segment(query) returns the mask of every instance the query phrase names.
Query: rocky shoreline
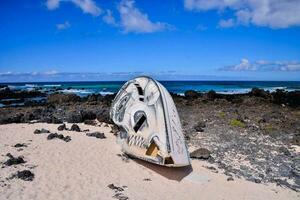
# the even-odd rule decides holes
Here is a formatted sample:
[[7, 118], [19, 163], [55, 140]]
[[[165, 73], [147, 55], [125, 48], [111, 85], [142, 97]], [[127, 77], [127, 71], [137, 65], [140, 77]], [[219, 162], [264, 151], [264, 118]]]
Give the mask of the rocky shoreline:
[[[187, 91], [184, 96], [172, 94], [180, 116], [188, 146], [196, 149], [202, 148], [206, 155], [201, 155], [198, 159], [205, 159], [210, 163], [216, 164], [219, 169], [210, 169], [216, 173], [225, 173], [231, 180], [238, 177], [257, 183], [265, 183], [274, 182], [281, 186], [289, 188], [296, 191], [300, 191], [300, 155], [299, 151], [300, 139], [300, 91], [287, 92], [280, 89], [271, 93], [254, 87], [251, 92], [244, 94], [234, 94], [230, 95], [220, 94], [213, 91], [206, 93], [200, 93], [193, 91]], [[109, 117], [109, 111], [114, 95], [103, 96], [95, 94], [84, 97], [80, 97], [74, 94], [65, 94], [54, 91], [50, 94], [37, 91], [12, 91], [3, 86], [0, 91], [0, 98], [1, 102], [7, 101], [7, 106], [0, 108], [0, 124], [19, 123], [29, 123], [42, 122], [60, 124], [65, 122], [72, 123], [83, 123], [93, 125], [96, 118], [99, 122], [112, 123]], [[16, 106], [9, 106], [15, 101], [11, 99], [17, 99], [25, 104]], [[43, 98], [43, 101], [25, 100], [28, 98]]]

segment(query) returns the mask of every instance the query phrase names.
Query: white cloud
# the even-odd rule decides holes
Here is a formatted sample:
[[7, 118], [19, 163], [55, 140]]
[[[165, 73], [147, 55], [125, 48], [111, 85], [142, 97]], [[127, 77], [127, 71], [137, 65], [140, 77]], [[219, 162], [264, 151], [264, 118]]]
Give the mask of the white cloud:
[[234, 20], [233, 19], [229, 19], [227, 20], [221, 20], [219, 21], [219, 25], [217, 25], [221, 28], [229, 28], [234, 26], [235, 24]]
[[150, 33], [164, 30], [169, 28], [171, 26], [167, 24], [159, 22], [151, 22], [147, 14], [143, 13], [137, 8], [135, 6], [135, 1], [131, 0], [122, 0], [119, 5], [118, 7], [119, 13], [120, 11], [121, 22], [120, 22], [122, 27], [123, 27], [124, 32], [129, 33], [127, 32], [142, 33]]
[[47, 0], [46, 5], [49, 10], [53, 10], [59, 8], [61, 2], [70, 2], [74, 4], [78, 7], [85, 13], [86, 13], [90, 14], [94, 16], [98, 16], [100, 15], [102, 11], [100, 7], [99, 8], [93, 0]]
[[300, 62], [298, 61], [270, 61], [262, 60], [254, 62], [251, 62], [247, 59], [242, 59], [241, 62], [235, 65], [226, 66], [219, 69], [219, 70], [224, 71], [282, 71], [293, 72], [300, 71]]
[[103, 21], [108, 24], [113, 26], [117, 26], [116, 20], [115, 19], [113, 15], [111, 10], [108, 9], [106, 12], [106, 13], [103, 17]]
[[59, 72], [55, 70], [52, 70], [44, 72], [45, 75], [55, 75], [59, 73]]
[[184, 0], [184, 5], [187, 10], [200, 10], [198, 11], [216, 10], [221, 11], [227, 9], [232, 10], [234, 13], [235, 20], [237, 24], [251, 24], [259, 26], [264, 26], [274, 28], [287, 28], [293, 26], [300, 26], [300, 0], [209, 0]]
[[59, 7], [59, 4], [60, 0], [47, 0], [46, 5], [49, 10], [53, 10]]
[[56, 24], [56, 28], [59, 30], [64, 30], [70, 28], [71, 25], [70, 24], [68, 21], [64, 21], [66, 22], [60, 24]]

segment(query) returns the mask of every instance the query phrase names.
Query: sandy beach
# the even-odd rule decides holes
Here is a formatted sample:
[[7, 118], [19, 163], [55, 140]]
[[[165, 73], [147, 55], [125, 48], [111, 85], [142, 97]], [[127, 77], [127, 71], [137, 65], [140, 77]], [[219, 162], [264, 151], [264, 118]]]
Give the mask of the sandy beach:
[[[57, 131], [58, 124], [37, 123], [33, 124], [14, 124], [0, 125], [0, 149], [1, 155], [0, 159], [2, 167], [0, 171], [0, 199], [108, 199], [240, 199], [299, 199], [300, 194], [292, 190], [271, 184], [258, 184], [234, 177], [234, 181], [227, 181], [228, 177], [222, 173], [215, 173], [207, 167], [217, 167], [205, 161], [192, 160], [191, 168], [176, 169], [163, 167], [138, 160], [129, 159], [123, 156], [115, 137], [111, 131], [111, 126], [104, 123], [93, 126], [78, 124], [81, 130], [89, 129], [88, 133], [98, 131], [105, 134], [106, 138], [102, 139], [86, 136], [86, 132], [64, 131]], [[53, 133], [57, 132], [70, 137], [72, 141], [68, 142], [58, 139], [47, 140], [48, 133], [34, 134], [35, 129], [46, 129]], [[3, 164], [8, 158], [6, 153], [10, 153], [14, 156], [23, 156], [25, 163], [17, 165], [7, 166]], [[25, 181], [12, 175], [22, 170], [30, 170], [34, 175], [33, 181]], [[24, 143], [27, 147], [13, 147], [18, 143]], [[66, 124], [70, 128], [72, 124]]]

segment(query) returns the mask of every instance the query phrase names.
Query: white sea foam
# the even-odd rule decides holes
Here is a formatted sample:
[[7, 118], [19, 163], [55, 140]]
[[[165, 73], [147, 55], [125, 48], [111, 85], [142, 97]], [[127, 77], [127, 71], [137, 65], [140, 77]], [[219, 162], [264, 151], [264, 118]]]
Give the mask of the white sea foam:
[[69, 93], [84, 94], [89, 94], [94, 93], [92, 91], [81, 89], [65, 89], [61, 91], [64, 93]]
[[106, 95], [115, 94], [113, 92], [103, 91], [99, 92], [100, 94], [105, 96]]
[[48, 84], [50, 85], [43, 85], [43, 87], [61, 87], [61, 85], [59, 84], [52, 84], [54, 85]]

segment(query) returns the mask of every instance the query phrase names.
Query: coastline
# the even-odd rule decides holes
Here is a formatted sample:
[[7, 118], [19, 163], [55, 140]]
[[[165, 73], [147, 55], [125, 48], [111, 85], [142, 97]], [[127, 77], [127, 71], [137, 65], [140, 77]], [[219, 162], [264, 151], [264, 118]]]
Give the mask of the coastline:
[[[279, 186], [273, 183], [259, 184], [247, 181], [242, 178], [235, 178], [229, 181], [227, 176], [223, 174], [221, 170], [217, 173], [211, 169], [218, 166], [199, 160], [192, 160], [192, 169], [176, 169], [163, 167], [138, 160], [124, 158], [121, 154], [114, 135], [110, 131], [112, 126], [101, 123], [94, 126], [78, 124], [81, 129], [88, 129], [92, 132], [96, 131], [103, 132], [107, 138], [103, 139], [88, 137], [84, 133], [72, 131], [58, 131], [56, 124], [37, 123], [33, 124], [16, 124], [0, 125], [1, 152], [9, 152], [15, 156], [23, 156], [25, 163], [14, 167], [7, 167], [0, 169], [0, 198], [7, 199], [128, 199], [233, 199], [299, 199], [299, 193]], [[47, 134], [37, 135], [33, 133], [35, 129], [43, 128], [53, 132], [58, 132], [69, 136], [73, 139], [67, 143], [59, 139], [47, 140]], [[25, 169], [29, 170], [34, 174], [34, 178], [31, 182], [15, 178], [10, 178], [12, 174]], [[26, 147], [14, 148], [14, 144], [25, 143]], [[1, 160], [7, 160], [6, 155], [1, 155]], [[72, 124], [67, 124], [68, 128]]]
[[[145, 192], [150, 197], [160, 199], [166, 188], [162, 189], [158, 186], [162, 184], [171, 185], [166, 193], [167, 197], [181, 199], [199, 199], [199, 194], [194, 192], [200, 190], [203, 198], [218, 199], [222, 197], [226, 199], [263, 199], [272, 197], [272, 199], [298, 199], [300, 188], [299, 176], [300, 172], [300, 124], [299, 91], [289, 92], [279, 90], [271, 93], [262, 89], [254, 88], [247, 94], [220, 94], [213, 91], [206, 93], [199, 93], [195, 91], [186, 91], [184, 96], [171, 94], [178, 110], [186, 140], [190, 153], [197, 149], [205, 149], [205, 156], [201, 155], [200, 159], [192, 159], [193, 173], [184, 173], [182, 180], [176, 181], [169, 177], [174, 175], [166, 170], [134, 160], [129, 159], [122, 156], [116, 141], [118, 130], [112, 123], [109, 117], [110, 104], [115, 95], [106, 95], [94, 94], [83, 97], [72, 94], [61, 93], [54, 90], [52, 94], [43, 93], [39, 91], [16, 91], [4, 90], [0, 92], [2, 98], [35, 98], [42, 95], [45, 101], [29, 101], [20, 106], [0, 107], [0, 127], [1, 147], [4, 152], [1, 156], [2, 165], [8, 158], [5, 154], [10, 153], [14, 156], [23, 156], [27, 163], [11, 168], [4, 167], [3, 176], [10, 179], [2, 181], [1, 194], [8, 196], [12, 199], [18, 198], [17, 194], [34, 198], [42, 198], [47, 194], [54, 198], [63, 199], [71, 188], [75, 191], [73, 198], [96, 198], [109, 199], [117, 194], [106, 185], [113, 184], [120, 188], [124, 183], [129, 189], [122, 188], [122, 195], [133, 199], [144, 198], [140, 193]], [[48, 141], [46, 134], [37, 135], [33, 133], [35, 128], [42, 129], [49, 129], [51, 133], [62, 133], [64, 137], [70, 136], [72, 140], [66, 143], [58, 138]], [[10, 178], [18, 169], [29, 169], [35, 174], [35, 178], [30, 182]], [[69, 127], [73, 124], [78, 124], [81, 130], [89, 129], [89, 131], [76, 132], [68, 130], [60, 131], [56, 129], [64, 123]], [[96, 131], [104, 133], [107, 138], [99, 140], [85, 135]], [[52, 162], [42, 160], [37, 155], [37, 150], [53, 156]], [[27, 147], [20, 151], [13, 147], [17, 143], [28, 143]], [[64, 181], [62, 186], [55, 177], [62, 176]], [[79, 155], [84, 155], [83, 163], [78, 165], [80, 159]], [[41, 183], [46, 188], [40, 188], [44, 192], [38, 192], [38, 188]], [[133, 168], [137, 172], [132, 178], [128, 178], [132, 173]], [[65, 169], [75, 167], [71, 174]], [[110, 179], [104, 176], [108, 173], [115, 178]], [[31, 169], [27, 164], [38, 165]], [[52, 166], [52, 163], [58, 163], [60, 167]], [[64, 188], [64, 191], [56, 190], [57, 187]], [[136, 189], [137, 185], [142, 185], [141, 189]], [[89, 171], [87, 177], [83, 172]], [[118, 178], [123, 181], [118, 182]], [[84, 182], [88, 182], [85, 187]], [[56, 170], [51, 171], [52, 167]]]

